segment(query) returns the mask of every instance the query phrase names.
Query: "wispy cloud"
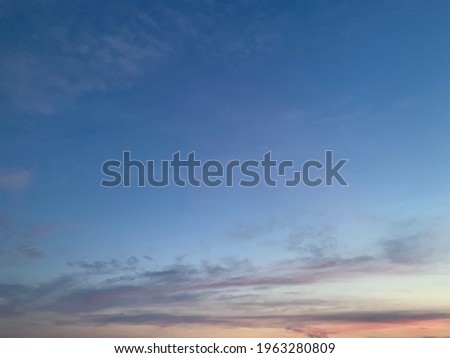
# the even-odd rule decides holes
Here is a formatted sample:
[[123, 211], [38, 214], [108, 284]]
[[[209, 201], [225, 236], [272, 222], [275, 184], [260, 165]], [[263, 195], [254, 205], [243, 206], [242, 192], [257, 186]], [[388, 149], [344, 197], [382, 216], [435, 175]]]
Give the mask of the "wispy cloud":
[[[364, 279], [377, 281], [381, 278], [399, 278], [432, 272], [432, 266], [424, 266], [423, 262], [440, 262], [439, 257], [427, 254], [421, 245], [431, 239], [437, 242], [446, 229], [435, 224], [429, 226], [416, 224], [403, 228], [404, 236], [396, 236], [395, 232], [390, 233], [390, 239], [378, 240], [382, 250], [375, 246], [370, 254], [366, 253], [350, 256], [339, 254], [338, 243], [328, 228], [301, 230], [297, 227], [284, 241], [291, 256], [261, 265], [245, 260], [230, 258], [214, 261], [204, 260], [194, 264], [185, 259], [175, 259], [171, 265], [161, 265], [149, 256], [132, 256], [120, 259], [68, 262], [67, 267], [71, 270], [56, 279], [38, 285], [0, 284], [1, 315], [5, 317], [27, 317], [31, 314], [54, 315], [63, 321], [69, 317], [78, 324], [105, 325], [145, 325], [167, 327], [181, 325], [236, 327], [270, 327], [305, 336], [341, 335], [357, 326], [365, 330], [370, 325], [372, 330], [403, 326], [415, 329], [424, 322], [438, 322], [450, 320], [447, 308], [428, 310], [406, 305], [403, 309], [381, 309], [389, 306], [374, 307], [373, 302], [339, 294], [330, 296], [314, 293], [317, 289]], [[2, 220], [6, 240], [18, 235], [22, 243], [32, 242], [53, 232], [52, 227], [36, 226], [15, 235], [10, 217], [4, 216]], [[397, 256], [398, 245], [410, 245], [404, 256]], [[423, 257], [417, 257], [422, 251]]]
[[[423, 311], [419, 310], [413, 311], [398, 311], [351, 311], [336, 313], [321, 313], [293, 315], [286, 314], [266, 316], [262, 315], [240, 316], [229, 316], [187, 315], [161, 314], [132, 314], [102, 315], [90, 316], [90, 320], [97, 323], [117, 323], [140, 324], [157, 324], [161, 325], [172, 324], [182, 324], [191, 323], [202, 324], [206, 323], [213, 324], [226, 324], [230, 326], [238, 326], [244, 322], [256, 322], [260, 321], [267, 322], [275, 326], [282, 325], [291, 324], [295, 322], [304, 324], [306, 326], [313, 324], [324, 322], [331, 323], [385, 323], [389, 324], [439, 320], [450, 320], [450, 313], [447, 311]], [[297, 332], [304, 333], [302, 329], [296, 329]], [[308, 336], [312, 335], [311, 331]]]
[[2, 85], [11, 96], [15, 105], [24, 110], [44, 114], [50, 114], [73, 101], [78, 97], [96, 91], [112, 90], [129, 86], [133, 81], [147, 72], [169, 50], [166, 46], [150, 34], [121, 30], [113, 33], [99, 34], [88, 32], [79, 33], [75, 38], [70, 38], [62, 29], [55, 29], [51, 35], [54, 39], [53, 45], [60, 51], [50, 58], [36, 53], [12, 53], [5, 57], [1, 63]]
[[39, 247], [39, 243], [43, 240], [50, 238], [57, 234], [65, 224], [61, 222], [51, 222], [34, 224], [23, 228], [19, 226], [16, 219], [12, 215], [4, 214], [0, 214], [0, 257], [2, 257], [2, 263], [13, 261], [19, 257], [30, 259], [38, 259], [44, 257], [45, 255]]
[[0, 170], [0, 189], [4, 190], [11, 193], [15, 193], [23, 190], [27, 188], [30, 184], [32, 177], [32, 172], [29, 170], [18, 169], [14, 170], [6, 170], [2, 169], [4, 170]]
[[[0, 87], [8, 93], [14, 105], [24, 111], [46, 115], [57, 112], [80, 97], [97, 92], [115, 91], [132, 87], [138, 79], [152, 74], [165, 59], [169, 56], [186, 50], [186, 44], [202, 58], [206, 61], [216, 61], [218, 57], [235, 58], [247, 58], [256, 53], [270, 52], [277, 41], [275, 15], [268, 9], [262, 9], [251, 21], [239, 19], [240, 9], [235, 6], [225, 6], [220, 3], [204, 2], [181, 10], [168, 3], [149, 3], [146, 10], [124, 5], [119, 9], [114, 6], [106, 6], [104, 15], [117, 25], [105, 28], [98, 24], [91, 18], [84, 18], [84, 12], [71, 14], [67, 21], [43, 19], [38, 22], [39, 26], [34, 22], [28, 24], [35, 32], [24, 32], [20, 41], [10, 44], [4, 44], [4, 55], [0, 61]], [[20, 47], [21, 41], [37, 43], [40, 48], [51, 48], [51, 51], [32, 51], [33, 46]], [[86, 24], [81, 28], [73, 26], [73, 16], [83, 17]]]
[[[320, 336], [338, 334], [341, 325], [361, 325], [370, 324], [374, 327], [401, 324], [415, 326], [417, 322], [450, 320], [449, 311], [403, 310], [382, 311], [368, 308], [370, 304], [358, 302], [359, 310], [349, 310], [356, 302], [319, 298], [310, 293], [306, 296], [299, 293], [319, 283], [323, 284], [364, 277], [372, 277], [396, 274], [395, 266], [388, 268], [378, 259], [368, 256], [345, 258], [329, 258], [319, 257], [315, 259], [273, 263], [263, 267], [254, 266], [250, 262], [229, 259], [214, 263], [205, 261], [197, 265], [175, 261], [171, 266], [159, 267], [153, 260], [132, 256], [123, 260], [101, 260], [92, 262], [80, 261], [67, 265], [78, 270], [37, 286], [14, 284], [0, 284], [0, 314], [4, 317], [26, 317], [33, 313], [62, 315], [59, 320], [64, 321], [66, 316], [85, 325], [154, 325], [158, 326], [191, 325], [209, 325], [225, 327], [271, 327], [293, 332], [303, 336]], [[322, 330], [324, 324], [336, 329]]]
[[[381, 274], [385, 271], [374, 264], [373, 257], [356, 257], [347, 259], [331, 259], [327, 261], [303, 264], [291, 262], [278, 263], [268, 267], [256, 267], [245, 261], [228, 260], [217, 264], [203, 263], [197, 266], [177, 263], [164, 268], [142, 268], [138, 270], [136, 265], [132, 271], [130, 266], [117, 260], [70, 264], [71, 267], [81, 267], [86, 270], [63, 276], [54, 283], [50, 282], [35, 288], [29, 287], [29, 292], [33, 294], [33, 299], [25, 300], [34, 302], [36, 309], [45, 309], [35, 297], [35, 291], [43, 292], [45, 297], [53, 297], [53, 303], [44, 306], [46, 310], [61, 310], [65, 312], [78, 313], [97, 311], [114, 308], [120, 310], [129, 308], [138, 309], [158, 305], [165, 308], [171, 302], [196, 302], [221, 301], [226, 293], [229, 298], [234, 295], [248, 295], [250, 301], [255, 303], [255, 297], [260, 297], [260, 289], [266, 290], [268, 295], [270, 291], [286, 287], [294, 289], [320, 282], [349, 279], [355, 276]], [[71, 282], [71, 290], [60, 291], [61, 284], [65, 282]], [[313, 305], [322, 303], [316, 300], [302, 302]], [[222, 301], [222, 307], [226, 307], [227, 303]], [[245, 299], [240, 303], [246, 303]]]
[[450, 232], [446, 227], [442, 225], [442, 220], [431, 220], [431, 222], [421, 223], [413, 220], [398, 224], [397, 232], [393, 232], [390, 237], [380, 241], [382, 252], [386, 259], [395, 264], [406, 265], [423, 265], [435, 263], [448, 263], [450, 258]]
[[336, 256], [337, 241], [327, 226], [319, 228], [308, 228], [290, 233], [286, 241], [286, 247], [289, 252], [293, 252], [303, 257], [319, 259], [317, 258]]
[[130, 256], [127, 260], [123, 261], [115, 259], [107, 260], [99, 260], [92, 262], [81, 261], [71, 262], [67, 263], [68, 266], [73, 268], [80, 269], [87, 273], [92, 274], [106, 274], [123, 273], [127, 271], [133, 271], [139, 268], [139, 265], [142, 260], [148, 262], [152, 260], [150, 257], [146, 256], [140, 259], [134, 256]]

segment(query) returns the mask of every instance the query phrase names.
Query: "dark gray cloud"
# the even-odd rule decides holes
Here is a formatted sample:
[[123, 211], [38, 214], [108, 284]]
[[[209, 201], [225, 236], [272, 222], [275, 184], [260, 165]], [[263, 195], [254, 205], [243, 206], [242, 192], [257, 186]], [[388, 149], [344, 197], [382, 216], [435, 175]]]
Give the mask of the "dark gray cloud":
[[316, 333], [308, 332], [310, 333], [306, 333], [307, 337], [310, 338], [328, 338], [328, 334], [324, 332], [320, 332]]
[[380, 241], [383, 257], [393, 264], [410, 265], [420, 265], [436, 263], [449, 263], [450, 253], [450, 232], [443, 224], [441, 220], [429, 220], [429, 222], [423, 223], [412, 220], [397, 223], [397, 229], [387, 238]]
[[334, 334], [339, 333], [335, 331], [327, 331], [327, 332], [320, 330], [310, 330], [306, 329], [290, 328], [290, 327], [286, 330], [298, 333], [303, 336], [305, 336], [309, 338], [328, 338], [328, 336]]
[[[122, 261], [116, 260], [72, 263], [70, 266], [81, 270], [35, 287], [21, 286], [21, 300], [11, 297], [11, 286], [0, 287], [0, 297], [6, 298], [6, 307], [10, 307], [12, 312], [42, 311], [78, 314], [100, 312], [106, 309], [122, 310], [126, 309], [152, 306], [167, 307], [171, 304], [194, 304], [201, 303], [220, 304], [239, 309], [251, 306], [251, 300], [235, 300], [224, 302], [223, 295], [257, 294], [261, 290], [270, 290], [277, 287], [297, 287], [330, 280], [340, 280], [344, 277], [378, 272], [370, 257], [357, 257], [346, 259], [330, 259], [305, 263], [291, 261], [274, 264], [269, 268], [255, 267], [245, 260], [226, 259], [214, 264], [204, 261], [199, 266], [178, 262], [163, 268], [139, 266], [140, 259], [135, 258]], [[307, 300], [301, 299], [291, 301], [291, 306], [322, 305], [318, 300]], [[263, 307], [265, 302], [260, 302], [258, 306]]]
[[[348, 324], [379, 323], [390, 324], [450, 319], [449, 314], [439, 311], [390, 311], [352, 310], [350, 301], [337, 301], [311, 295], [299, 296], [300, 291], [311, 288], [314, 284], [399, 273], [403, 275], [416, 272], [417, 265], [437, 261], [436, 250], [426, 251], [431, 239], [443, 244], [446, 230], [431, 228], [427, 230], [409, 230], [403, 235], [380, 241], [382, 250], [376, 254], [370, 255], [343, 256], [338, 254], [335, 240], [328, 230], [297, 231], [286, 240], [289, 258], [261, 266], [256, 265], [247, 260], [230, 258], [212, 262], [205, 260], [197, 264], [191, 264], [184, 258], [176, 258], [171, 265], [161, 266], [148, 256], [119, 259], [69, 262], [68, 267], [73, 271], [54, 280], [36, 286], [9, 284], [0, 285], [0, 314], [5, 317], [17, 315], [25, 316], [36, 312], [65, 315], [94, 324], [212, 324], [274, 327], [295, 330], [305, 336], [321, 336], [334, 333], [317, 330], [313, 324], [325, 323]], [[23, 231], [19, 236], [25, 242], [35, 240], [52, 232], [42, 226]], [[3, 216], [1, 221], [6, 241], [11, 241], [10, 228], [11, 217]], [[221, 307], [219, 315], [214, 313], [213, 307]]]
[[34, 243], [29, 241], [23, 241], [19, 243], [17, 247], [17, 251], [26, 257], [30, 258], [31, 259], [37, 259], [41, 258], [45, 256], [43, 252], [34, 246]]
[[217, 324], [234, 326], [231, 320], [226, 318], [222, 319], [219, 317], [213, 317], [201, 315], [178, 315], [159, 313], [141, 313], [137, 314], [98, 315], [87, 317], [87, 320], [96, 324], [124, 324], [145, 325], [154, 324], [162, 326], [180, 324]]
[[310, 321], [356, 323], [401, 323], [432, 320], [446, 320], [450, 319], [450, 311], [422, 311], [417, 311], [358, 311], [337, 313], [317, 314], [305, 315], [301, 316], [303, 320]]
[[28, 300], [30, 296], [32, 289], [26, 285], [16, 284], [0, 284], [0, 317], [3, 316], [5, 317], [19, 314], [22, 307]]
[[302, 257], [306, 257], [319, 259], [336, 255], [337, 241], [329, 227], [324, 226], [320, 228], [308, 228], [301, 230], [298, 229], [289, 235], [286, 241], [286, 247], [289, 252], [294, 252]]
[[[105, 260], [98, 260], [91, 262], [87, 262], [82, 260], [74, 262], [68, 262], [67, 265], [72, 268], [79, 269], [91, 274], [111, 274], [119, 272], [123, 273], [123, 272], [136, 270], [139, 266], [141, 260], [134, 256], [132, 256], [123, 261], [117, 259]], [[149, 259], [144, 258], [145, 262]]]
[[[345, 280], [363, 275], [383, 274], [384, 270], [372, 256], [360, 256], [352, 258], [315, 258], [312, 262], [292, 261], [274, 264], [269, 268], [255, 267], [248, 262], [230, 259], [215, 263], [203, 262], [198, 265], [192, 265], [178, 261], [164, 268], [147, 268], [139, 266], [140, 258], [76, 263], [71, 266], [82, 270], [36, 286], [12, 284], [0, 284], [0, 315], [5, 318], [17, 316], [26, 317], [30, 314], [60, 314], [82, 324], [103, 325], [154, 325], [161, 326], [191, 324], [207, 325], [212, 324], [234, 327], [263, 327], [293, 330], [304, 336], [317, 337], [334, 334], [316, 329], [315, 325], [326, 323], [335, 324], [392, 324], [450, 319], [449, 311], [394, 310], [390, 311], [348, 310], [350, 303], [309, 296], [305, 297], [278, 290], [287, 288], [291, 290], [324, 281]], [[122, 269], [132, 266], [136, 272], [124, 275]], [[215, 311], [213, 307], [221, 307]]]
[[29, 225], [20, 225], [16, 219], [16, 218], [8, 214], [4, 213], [0, 215], [0, 257], [2, 257], [4, 263], [18, 258], [37, 259], [45, 256], [44, 252], [38, 247], [41, 241], [54, 237], [66, 224], [62, 222], [48, 222]]
[[181, 315], [161, 313], [149, 313], [142, 312], [131, 314], [113, 314], [95, 315], [87, 316], [89, 322], [100, 324], [110, 324], [117, 323], [137, 325], [147, 325], [154, 324], [158, 325], [175, 324], [219, 324], [232, 326], [249, 325], [251, 326], [256, 325], [260, 326], [264, 324], [268, 327], [280, 327], [300, 333], [305, 334], [310, 337], [325, 337], [336, 332], [313, 331], [310, 329], [292, 328], [288, 325], [294, 324], [310, 327], [312, 323], [340, 323], [349, 324], [384, 323], [388, 324], [403, 323], [413, 323], [425, 321], [444, 320], [450, 320], [450, 313], [445, 311], [349, 311], [348, 312], [334, 313], [295, 314], [273, 315], [232, 316], [216, 315]]

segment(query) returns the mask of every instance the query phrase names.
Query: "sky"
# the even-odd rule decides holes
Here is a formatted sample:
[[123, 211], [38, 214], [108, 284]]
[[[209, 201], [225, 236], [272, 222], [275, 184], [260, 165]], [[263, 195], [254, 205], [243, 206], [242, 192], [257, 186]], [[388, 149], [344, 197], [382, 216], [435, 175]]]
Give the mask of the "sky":
[[[0, 337], [450, 337], [450, 99], [450, 3], [446, 1], [213, 1], [49, 1], [22, 2], [7, 0], [0, 2], [0, 286]], [[324, 160], [325, 151], [332, 150], [336, 159], [349, 159], [341, 172], [349, 185], [317, 186], [197, 187], [102, 187], [102, 163], [130, 151], [134, 159], [168, 161], [177, 150], [184, 158], [193, 150], [201, 161], [213, 159], [225, 163], [231, 160], [261, 159], [268, 150], [276, 160]]]

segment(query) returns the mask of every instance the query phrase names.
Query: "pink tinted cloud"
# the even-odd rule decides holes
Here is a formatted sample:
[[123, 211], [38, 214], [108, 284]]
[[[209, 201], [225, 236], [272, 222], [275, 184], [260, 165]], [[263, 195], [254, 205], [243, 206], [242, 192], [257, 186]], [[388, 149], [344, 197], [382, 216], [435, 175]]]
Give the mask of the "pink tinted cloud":
[[18, 169], [16, 170], [0, 170], [0, 189], [4, 190], [8, 192], [13, 193], [21, 191], [28, 187], [30, 183], [32, 175], [31, 171]]

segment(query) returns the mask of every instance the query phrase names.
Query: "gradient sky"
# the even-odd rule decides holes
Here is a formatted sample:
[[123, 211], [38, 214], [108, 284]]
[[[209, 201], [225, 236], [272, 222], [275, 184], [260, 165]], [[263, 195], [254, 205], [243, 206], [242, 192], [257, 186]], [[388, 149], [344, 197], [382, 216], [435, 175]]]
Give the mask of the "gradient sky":
[[[46, 1], [22, 2], [5, 0], [0, 2], [0, 337], [123, 336], [184, 337], [395, 337], [450, 336], [450, 3], [446, 1], [126, 1]], [[101, 164], [129, 149], [135, 159], [161, 161], [180, 149], [183, 156], [194, 150], [201, 160], [259, 159], [269, 149], [276, 160], [322, 160], [327, 149], [333, 150], [336, 157], [350, 159], [342, 171], [350, 186], [225, 188], [101, 188]]]

